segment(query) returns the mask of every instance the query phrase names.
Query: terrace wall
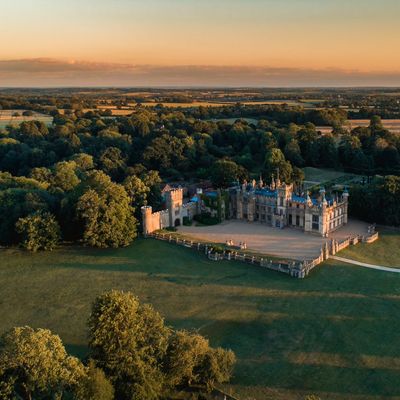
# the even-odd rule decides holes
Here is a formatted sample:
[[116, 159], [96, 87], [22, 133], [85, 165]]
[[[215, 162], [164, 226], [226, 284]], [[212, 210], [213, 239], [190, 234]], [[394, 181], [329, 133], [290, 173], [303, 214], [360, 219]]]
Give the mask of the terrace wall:
[[220, 261], [224, 260], [231, 261], [240, 261], [267, 269], [287, 274], [292, 277], [299, 278], [305, 278], [310, 272], [310, 271], [333, 255], [351, 245], [363, 242], [366, 243], [371, 243], [375, 241], [379, 238], [378, 232], [375, 232], [375, 226], [368, 228], [368, 235], [362, 236], [361, 235], [349, 237], [341, 242], [334, 240], [328, 242], [321, 248], [320, 255], [314, 259], [301, 261], [271, 259], [254, 255], [239, 251], [229, 249], [221, 251], [216, 250], [216, 245], [212, 243], [206, 243], [180, 238], [171, 234], [154, 232], [147, 235], [147, 237], [151, 237], [159, 240], [166, 241], [202, 252], [211, 260], [216, 261]]

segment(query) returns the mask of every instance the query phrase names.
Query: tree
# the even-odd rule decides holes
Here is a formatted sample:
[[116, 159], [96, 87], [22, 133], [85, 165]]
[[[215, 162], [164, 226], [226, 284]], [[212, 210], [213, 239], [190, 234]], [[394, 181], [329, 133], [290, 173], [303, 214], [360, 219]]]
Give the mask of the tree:
[[76, 170], [77, 164], [73, 161], [62, 161], [55, 165], [53, 174], [54, 174], [53, 182], [53, 186], [59, 188], [64, 191], [70, 191], [79, 184], [80, 180], [76, 174]]
[[331, 168], [336, 166], [338, 161], [338, 153], [336, 143], [334, 137], [330, 134], [322, 136], [318, 141], [319, 155], [319, 164], [326, 167], [331, 167]]
[[97, 368], [94, 361], [90, 359], [88, 366], [86, 374], [80, 381], [78, 386], [76, 390], [75, 399], [78, 400], [113, 400], [114, 396], [114, 389], [110, 381], [106, 378], [105, 374], [101, 369]]
[[134, 210], [130, 204], [130, 200], [123, 186], [112, 182], [110, 177], [99, 171], [94, 171], [89, 174], [87, 179], [84, 184], [86, 188], [84, 192], [79, 198], [76, 207], [76, 216], [83, 226], [83, 242], [87, 245], [97, 247], [114, 247], [125, 246], [131, 243], [136, 236], [136, 220], [134, 216]]
[[99, 159], [102, 170], [109, 175], [115, 180], [118, 180], [122, 175], [126, 167], [126, 161], [122, 154], [121, 149], [114, 147], [109, 147], [104, 150]]
[[94, 168], [94, 165], [93, 156], [90, 155], [85, 153], [78, 153], [71, 157], [71, 160], [75, 162], [78, 169], [82, 171], [86, 171], [90, 170]]
[[241, 181], [247, 177], [247, 171], [242, 167], [238, 165], [234, 162], [229, 160], [217, 160], [210, 169], [209, 174], [214, 186], [219, 187], [223, 187], [225, 188], [230, 186], [236, 181]]
[[129, 176], [124, 180], [123, 184], [127, 193], [130, 197], [132, 206], [139, 210], [141, 206], [147, 205], [147, 197], [150, 192], [150, 188], [144, 183], [142, 179], [134, 175], [133, 176]]
[[291, 182], [292, 178], [293, 170], [290, 162], [286, 161], [285, 157], [282, 152], [279, 148], [272, 148], [267, 154], [265, 160], [265, 175], [269, 177], [276, 174], [279, 169], [279, 174], [280, 180], [287, 183]]
[[85, 373], [84, 367], [77, 358], [68, 356], [60, 338], [45, 329], [35, 329], [27, 327], [15, 327], [1, 336], [0, 343], [0, 381], [5, 382], [15, 397], [30, 400], [34, 398], [42, 398], [42, 396], [60, 397], [63, 393], [73, 391]]
[[140, 305], [138, 298], [129, 293], [118, 291], [110, 291], [98, 297], [94, 302], [89, 320], [89, 343], [91, 354], [97, 365], [105, 371], [115, 386], [117, 398], [126, 399], [149, 400], [158, 399], [163, 391], [165, 383], [164, 376], [161, 370], [161, 361], [165, 356], [168, 343], [169, 329], [164, 326], [164, 319], [149, 305]]
[[19, 219], [16, 224], [16, 230], [22, 237], [21, 245], [28, 250], [35, 252], [39, 250], [53, 250], [57, 245], [60, 239], [60, 227], [54, 216], [48, 212], [43, 212], [39, 211], [29, 215], [27, 217]]
[[285, 146], [284, 153], [286, 158], [293, 164], [298, 167], [302, 167], [304, 164], [304, 160], [301, 155], [301, 152], [300, 147], [297, 140], [293, 139]]
[[197, 373], [196, 373], [205, 356], [210, 349], [208, 341], [203, 336], [185, 331], [177, 331], [172, 334], [170, 338], [165, 362], [165, 366], [168, 382], [173, 386], [185, 384], [190, 384], [200, 379]]
[[198, 378], [198, 383], [204, 384], [209, 390], [217, 383], [221, 383], [229, 381], [230, 377], [231, 377], [236, 360], [235, 354], [230, 350], [225, 350], [221, 348], [211, 348], [206, 354], [197, 370]]

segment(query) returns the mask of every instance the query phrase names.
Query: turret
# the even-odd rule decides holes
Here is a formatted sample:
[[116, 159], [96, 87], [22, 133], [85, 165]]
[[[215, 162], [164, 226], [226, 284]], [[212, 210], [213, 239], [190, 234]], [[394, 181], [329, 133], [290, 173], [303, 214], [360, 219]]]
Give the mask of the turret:
[[143, 206], [141, 207], [142, 219], [142, 225], [143, 233], [145, 236], [153, 232], [154, 230], [152, 224], [152, 207], [150, 206]]

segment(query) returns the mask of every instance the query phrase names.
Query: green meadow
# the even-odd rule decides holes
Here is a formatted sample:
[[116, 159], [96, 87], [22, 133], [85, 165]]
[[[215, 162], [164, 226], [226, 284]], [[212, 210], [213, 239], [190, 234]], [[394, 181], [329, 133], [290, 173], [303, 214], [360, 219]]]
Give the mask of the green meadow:
[[[86, 323], [91, 303], [97, 295], [112, 288], [132, 291], [144, 302], [152, 303], [166, 318], [167, 323], [177, 328], [193, 329], [208, 337], [212, 345], [232, 348], [239, 358], [233, 379], [225, 388], [241, 399], [303, 399], [305, 395], [313, 393], [324, 399], [400, 399], [400, 274], [381, 272], [330, 261], [317, 268], [307, 279], [299, 280], [277, 273], [237, 262], [214, 262], [192, 250], [151, 239], [140, 239], [128, 248], [102, 250], [74, 247], [64, 247], [53, 252], [32, 254], [15, 249], [0, 251], [0, 332], [15, 326], [28, 325], [35, 327], [46, 327], [59, 334], [70, 352], [84, 358], [86, 351]], [[389, 252], [394, 241], [381, 241]]]

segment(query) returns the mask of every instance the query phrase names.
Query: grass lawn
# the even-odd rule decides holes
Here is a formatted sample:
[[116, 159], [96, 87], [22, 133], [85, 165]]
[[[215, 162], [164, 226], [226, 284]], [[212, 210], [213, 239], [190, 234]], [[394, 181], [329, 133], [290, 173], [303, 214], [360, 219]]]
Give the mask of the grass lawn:
[[321, 183], [335, 179], [336, 179], [343, 176], [349, 175], [347, 173], [333, 169], [318, 168], [310, 167], [304, 167], [303, 171], [305, 175], [305, 180], [310, 181]]
[[379, 231], [380, 238], [372, 244], [367, 244], [363, 243], [356, 246], [351, 246], [337, 254], [340, 256], [362, 262], [384, 266], [391, 267], [396, 267], [400, 268], [400, 230], [383, 229]]
[[61, 336], [69, 351], [82, 356], [86, 351], [86, 320], [90, 311], [90, 304], [100, 292], [113, 288], [133, 291], [144, 302], [150, 302], [166, 317], [167, 323], [178, 328], [196, 329], [209, 338], [212, 345], [232, 348], [239, 358], [234, 378], [228, 387], [242, 399], [302, 399], [308, 393], [319, 394], [322, 399], [400, 399], [400, 389], [400, 274], [385, 273], [330, 261], [316, 269], [308, 279], [297, 280], [281, 274], [236, 262], [212, 262], [194, 251], [159, 241], [148, 239], [136, 241], [132, 246], [122, 249], [96, 250], [73, 247], [60, 249], [52, 253], [29, 254], [18, 250], [0, 250], [0, 332], [20, 324], [49, 328]]

